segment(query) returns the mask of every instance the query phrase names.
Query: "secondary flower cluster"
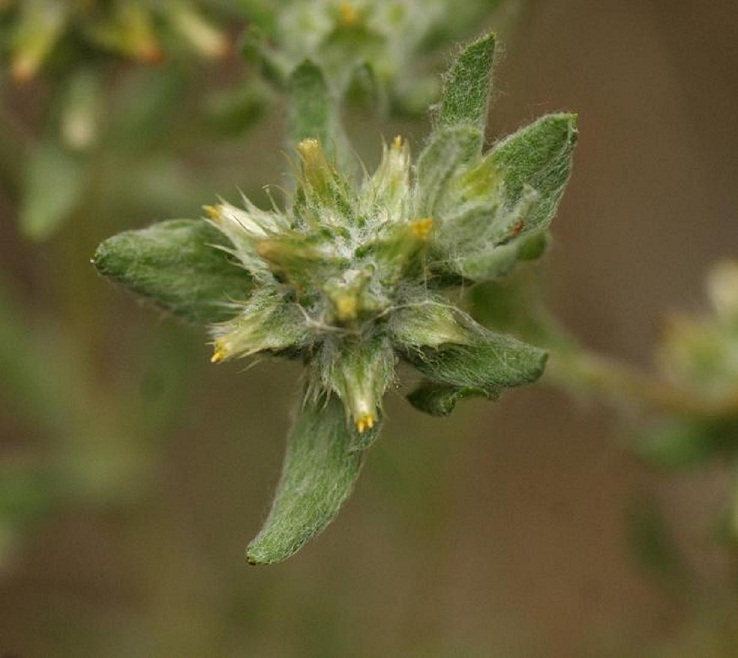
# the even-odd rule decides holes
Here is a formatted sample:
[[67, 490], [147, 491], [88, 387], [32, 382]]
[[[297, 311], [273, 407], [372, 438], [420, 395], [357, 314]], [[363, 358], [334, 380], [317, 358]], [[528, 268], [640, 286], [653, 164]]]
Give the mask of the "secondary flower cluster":
[[80, 58], [85, 58], [85, 49], [94, 48], [134, 60], [148, 62], [159, 61], [174, 42], [207, 58], [219, 57], [229, 49], [226, 36], [206, 18], [197, 3], [185, 0], [181, 2], [158, 2], [134, 0], [121, 0], [114, 2], [58, 0], [8, 0], [0, 3], [0, 40], [8, 45], [11, 73], [16, 80], [25, 81], [35, 76], [56, 49], [77, 47]]
[[285, 4], [274, 21], [256, 21], [260, 27], [252, 31], [248, 49], [263, 63], [265, 73], [280, 85], [286, 83], [295, 67], [307, 59], [320, 65], [335, 95], [369, 92], [384, 104], [389, 103], [394, 109], [416, 114], [425, 112], [428, 104], [436, 99], [439, 87], [436, 76], [423, 74], [419, 64], [425, 54], [440, 50], [494, 9], [498, 0], [470, 0], [454, 5], [438, 0], [293, 0]]

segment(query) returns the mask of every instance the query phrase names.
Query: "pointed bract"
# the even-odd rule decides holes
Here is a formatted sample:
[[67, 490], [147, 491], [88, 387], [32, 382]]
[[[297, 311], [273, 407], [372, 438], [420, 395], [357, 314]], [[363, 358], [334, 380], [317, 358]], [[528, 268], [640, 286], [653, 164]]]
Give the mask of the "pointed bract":
[[314, 139], [325, 145], [330, 145], [336, 133], [336, 120], [333, 115], [335, 104], [331, 98], [322, 71], [316, 65], [309, 61], [305, 61], [294, 70], [289, 79], [288, 91], [290, 96], [289, 131], [291, 143], [295, 145], [306, 139]]
[[281, 561], [293, 554], [306, 542], [320, 532], [332, 520], [352, 490], [362, 464], [362, 453], [349, 451], [352, 435], [346, 423], [343, 405], [332, 395], [327, 401], [307, 396], [287, 440], [287, 448], [281, 476], [270, 512], [260, 532], [247, 548], [247, 560], [252, 564], [268, 564]]
[[514, 387], [537, 380], [543, 372], [547, 356], [544, 351], [510, 337], [484, 330], [480, 327], [478, 339], [470, 345], [448, 344], [437, 349], [427, 348], [419, 350], [409, 350], [404, 354], [405, 358], [430, 380], [459, 387], [479, 389], [491, 394], [502, 388]]
[[445, 76], [438, 116], [438, 126], [442, 127], [466, 124], [474, 126], [483, 136], [492, 79], [492, 69], [495, 47], [495, 34], [488, 34], [483, 37], [465, 46]]
[[515, 205], [529, 187], [540, 195], [529, 212], [525, 227], [526, 232], [547, 226], [553, 217], [570, 175], [573, 150], [577, 140], [576, 114], [552, 114], [541, 118], [498, 142], [486, 157], [501, 171], [505, 182], [505, 198], [508, 205]]

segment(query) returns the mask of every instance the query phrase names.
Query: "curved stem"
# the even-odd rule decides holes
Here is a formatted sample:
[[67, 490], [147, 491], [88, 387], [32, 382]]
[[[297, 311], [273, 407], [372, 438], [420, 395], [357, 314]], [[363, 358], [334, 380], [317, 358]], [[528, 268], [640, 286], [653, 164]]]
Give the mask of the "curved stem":
[[590, 390], [600, 393], [613, 400], [634, 402], [657, 410], [674, 414], [702, 417], [712, 417], [729, 415], [738, 413], [738, 399], [733, 398], [717, 399], [705, 398], [683, 389], [655, 376], [612, 358], [581, 349], [577, 351], [567, 350], [558, 353], [552, 352], [545, 378], [554, 385], [578, 389]]

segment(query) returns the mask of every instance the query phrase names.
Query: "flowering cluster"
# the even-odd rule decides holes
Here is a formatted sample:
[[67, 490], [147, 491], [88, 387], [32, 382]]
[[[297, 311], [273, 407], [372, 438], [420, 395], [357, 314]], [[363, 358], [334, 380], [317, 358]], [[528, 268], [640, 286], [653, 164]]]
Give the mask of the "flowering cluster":
[[456, 33], [493, 9], [496, 2], [488, 0], [470, 0], [455, 6], [440, 0], [294, 0], [286, 3], [272, 25], [260, 20], [261, 29], [253, 32], [249, 41], [252, 51], [263, 63], [265, 71], [278, 83], [285, 83], [296, 66], [308, 59], [321, 66], [332, 92], [341, 97], [351, 89], [366, 89], [368, 85], [383, 101], [389, 101], [397, 108], [414, 113], [423, 112], [439, 91], [435, 76], [421, 75], [417, 65], [423, 53], [447, 45]]
[[[662, 414], [649, 425], [646, 435], [639, 437], [638, 450], [656, 464], [670, 467], [691, 465], [717, 457], [734, 456], [738, 447], [738, 262], [724, 261], [712, 267], [707, 280], [707, 292], [713, 311], [703, 317], [675, 316], [671, 317], [656, 355], [658, 364], [666, 380], [680, 396], [680, 409]], [[732, 533], [738, 534], [738, 524], [733, 521]]]
[[[327, 133], [328, 112], [314, 112], [315, 125], [300, 127], [305, 136], [297, 145], [301, 170], [285, 209], [262, 210], [245, 199], [242, 209], [226, 203], [206, 207], [207, 220], [166, 222], [110, 238], [100, 246], [94, 260], [98, 270], [183, 317], [208, 322], [214, 345], [213, 362], [265, 354], [303, 360], [306, 369], [305, 390], [297, 420], [289, 438], [285, 465], [273, 508], [262, 531], [247, 550], [250, 562], [270, 563], [288, 557], [329, 522], [350, 492], [365, 451], [377, 437], [382, 421], [382, 397], [395, 380], [396, 364], [401, 360], [414, 366], [425, 379], [409, 399], [419, 409], [439, 416], [450, 412], [457, 401], [470, 396], [497, 397], [502, 390], [538, 379], [547, 355], [540, 349], [483, 328], [442, 294], [460, 284], [495, 279], [507, 273], [517, 261], [537, 256], [545, 245], [546, 231], [568, 178], [576, 132], [574, 115], [550, 114], [497, 143], [486, 155], [482, 149], [495, 38], [488, 36], [467, 46], [449, 72], [432, 134], [413, 164], [408, 143], [399, 136], [386, 146], [377, 172], [357, 182], [341, 172], [318, 137]], [[329, 93], [318, 69], [312, 69], [311, 104], [329, 103]]]

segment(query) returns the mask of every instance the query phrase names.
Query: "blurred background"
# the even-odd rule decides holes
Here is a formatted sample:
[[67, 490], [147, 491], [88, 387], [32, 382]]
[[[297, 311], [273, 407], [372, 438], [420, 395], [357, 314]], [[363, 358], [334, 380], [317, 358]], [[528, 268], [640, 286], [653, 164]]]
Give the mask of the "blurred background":
[[[284, 185], [288, 171], [281, 96], [232, 48], [216, 57], [167, 58], [145, 65], [104, 61], [105, 77], [90, 51], [79, 77], [52, 66], [32, 81], [0, 74], [0, 655], [24, 657], [425, 656], [735, 656], [738, 643], [736, 547], [721, 539], [720, 520], [733, 493], [733, 468], [723, 460], [680, 472], [657, 470], [636, 457], [628, 445], [638, 425], [593, 397], [575, 399], [543, 383], [506, 393], [497, 403], [468, 402], [444, 420], [420, 415], [393, 393], [384, 437], [372, 450], [353, 496], [330, 528], [288, 562], [268, 568], [247, 567], [243, 550], [266, 514], [277, 479], [300, 368], [288, 362], [210, 366], [205, 331], [181, 325], [99, 277], [88, 262], [98, 242], [121, 229], [142, 227], [158, 219], [201, 216], [200, 205], [244, 193], [264, 202], [264, 184]], [[538, 267], [548, 305], [586, 346], [648, 369], [669, 311], [703, 312], [703, 278], [712, 261], [738, 255], [738, 120], [738, 4], [670, 0], [533, 0], [489, 14], [459, 39], [491, 27], [502, 31], [506, 50], [496, 69], [496, 90], [488, 136], [490, 141], [549, 111], [578, 111], [580, 131], [573, 176], [553, 226], [553, 247]], [[427, 121], [382, 117], [365, 108], [346, 112], [347, 129], [370, 171], [380, 155], [380, 138], [404, 133], [418, 152]], [[232, 44], [250, 17], [247, 11], [229, 17], [222, 34]], [[86, 134], [83, 112], [98, 102], [99, 136]], [[428, 71], [440, 71], [450, 46], [428, 59]]]

